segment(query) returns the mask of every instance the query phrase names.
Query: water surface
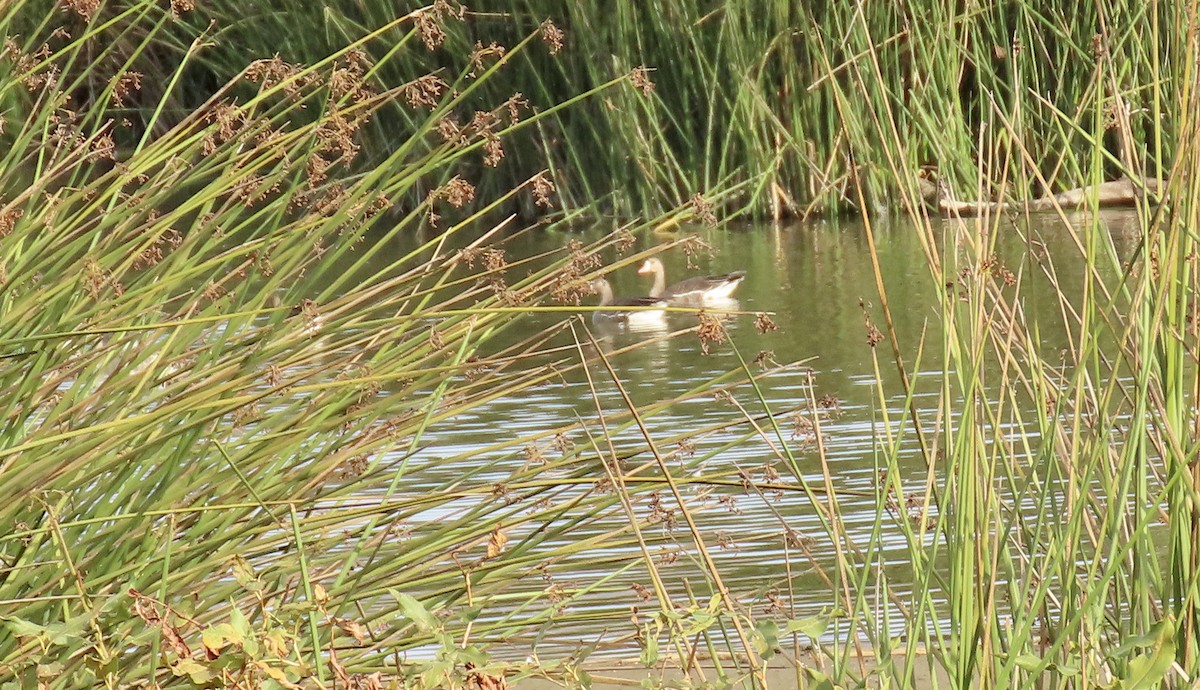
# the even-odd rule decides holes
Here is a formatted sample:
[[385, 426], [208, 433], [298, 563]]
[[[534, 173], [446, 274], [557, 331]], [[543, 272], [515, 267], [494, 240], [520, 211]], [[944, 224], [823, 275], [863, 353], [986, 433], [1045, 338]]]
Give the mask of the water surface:
[[[892, 420], [891, 433], [903, 431], [904, 396], [888, 340], [871, 347], [868, 322], [885, 329], [865, 228], [859, 222], [825, 223], [790, 226], [749, 226], [696, 231], [713, 248], [690, 261], [680, 249], [662, 254], [669, 280], [743, 268], [749, 274], [735, 296], [742, 311], [770, 313], [779, 330], [760, 334], [751, 315], [725, 320], [728, 336], [747, 361], [762, 355], [786, 367], [760, 380], [761, 393], [780, 422], [780, 438], [762, 421], [767, 439], [756, 435], [744, 419], [765, 412], [754, 391], [745, 384], [732, 392], [737, 404], [709, 394], [674, 403], [646, 420], [647, 428], [674, 469], [727, 586], [757, 615], [801, 618], [832, 610], [840, 603], [827, 578], [837, 581], [836, 548], [805, 491], [753, 489], [744, 478], [763, 484], [797, 484], [797, 477], [777, 449], [788, 447], [804, 480], [820, 491], [828, 483], [836, 493], [847, 540], [864, 545], [882, 525], [879, 555], [895, 592], [903, 598], [910, 571], [907, 546], [892, 517], [879, 520], [883, 419]], [[584, 375], [576, 371], [513, 399], [502, 399], [431, 428], [412, 463], [428, 468], [421, 484], [469, 488], [503, 481], [515, 471], [546, 466], [547, 477], [577, 480], [572, 486], [512, 499], [514, 509], [542, 510], [604, 485], [601, 465], [555, 465], [562, 452], [547, 440], [521, 452], [487, 450], [495, 444], [562, 427], [598, 414], [618, 415], [626, 408], [621, 393], [599, 364], [590, 367], [596, 395]], [[876, 224], [875, 242], [902, 358], [917, 384], [917, 407], [933, 411], [942, 377], [938, 292], [956, 288], [932, 277], [917, 229], [899, 220]], [[710, 344], [708, 354], [694, 333], [667, 339], [663, 334], [697, 324], [694, 314], [672, 314], [661, 331], [596, 331], [604, 351], [642, 345], [611, 360], [621, 385], [638, 406], [674, 400], [741, 366], [731, 344]], [[1059, 285], [1067, 295], [1081, 293], [1085, 277], [1080, 248], [1057, 216], [1047, 214], [998, 223], [996, 261], [1022, 282], [1017, 299], [1039, 330], [1046, 353], [1069, 346], [1060, 306], [1043, 273], [1042, 257], [1051, 256]], [[675, 605], [707, 600], [710, 593], [696, 549], [638, 429], [616, 433], [617, 447], [631, 454], [624, 465], [638, 517], [662, 517], [644, 533]], [[630, 619], [633, 608], [655, 609], [643, 595], [652, 583], [642, 564], [567, 602], [551, 637], [510, 640], [512, 655], [607, 640], [619, 648], [632, 648]], [[587, 590], [642, 551], [629, 536], [614, 545], [547, 562], [507, 593]], [[614, 498], [612, 510], [602, 518], [574, 522], [571, 512], [514, 528], [510, 541], [548, 550], [567, 541], [580, 543], [626, 524], [628, 518]], [[1103, 238], [1121, 261], [1136, 248], [1136, 218], [1130, 213], [1109, 213], [1100, 218]], [[531, 256], [567, 243], [574, 235], [525, 233], [507, 244], [510, 257]], [[924, 485], [926, 468], [915, 441], [901, 444], [902, 481], [916, 491]], [[608, 275], [618, 294], [641, 295], [648, 287], [647, 279], [628, 267]], [[934, 221], [938, 249], [949, 261], [960, 250], [949, 222]], [[561, 314], [532, 314], [513, 339], [572, 317]], [[823, 447], [818, 447], [810, 420], [812, 408], [819, 410]], [[452, 519], [455, 511], [444, 508], [421, 519]], [[732, 425], [680, 440], [688, 430]], [[602, 236], [599, 231], [580, 235], [585, 242]], [[1091, 220], [1081, 215], [1071, 221], [1085, 227]], [[565, 333], [555, 344], [573, 343]]]

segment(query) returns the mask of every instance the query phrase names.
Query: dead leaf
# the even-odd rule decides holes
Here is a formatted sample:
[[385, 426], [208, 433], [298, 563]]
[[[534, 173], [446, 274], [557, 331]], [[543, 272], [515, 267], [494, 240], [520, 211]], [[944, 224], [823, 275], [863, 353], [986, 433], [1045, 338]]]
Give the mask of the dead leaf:
[[487, 558], [490, 559], [497, 557], [503, 552], [504, 548], [508, 541], [508, 537], [502, 532], [500, 526], [496, 526], [492, 531], [489, 538], [487, 552]]
[[367, 636], [367, 630], [365, 626], [355, 621], [343, 618], [335, 618], [331, 621], [343, 631], [351, 636], [360, 644], [364, 642]]

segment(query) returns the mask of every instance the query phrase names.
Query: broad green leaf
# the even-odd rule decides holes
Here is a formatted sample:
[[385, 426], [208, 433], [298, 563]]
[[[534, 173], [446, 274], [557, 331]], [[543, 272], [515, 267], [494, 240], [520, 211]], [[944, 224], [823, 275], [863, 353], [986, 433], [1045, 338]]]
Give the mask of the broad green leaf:
[[1012, 661], [1020, 668], [1026, 671], [1033, 672], [1039, 671], [1044, 665], [1048, 665], [1043, 658], [1030, 654], [1020, 654]]
[[658, 642], [657, 635], [651, 631], [651, 626], [645, 625], [643, 632], [643, 644], [640, 656], [641, 663], [647, 668], [653, 666], [658, 660]]
[[252, 592], [259, 592], [263, 590], [263, 584], [254, 571], [248, 560], [236, 554], [232, 559], [232, 572], [235, 579], [245, 590]]
[[765, 659], [774, 656], [779, 646], [780, 627], [773, 621], [768, 620], [760, 622], [756, 627], [751, 636], [751, 643], [757, 653]]
[[684, 631], [685, 636], [690, 637], [706, 630], [711, 627], [718, 620], [717, 615], [706, 610], [699, 610], [694, 613], [691, 621]]
[[401, 609], [402, 614], [413, 622], [422, 632], [434, 632], [441, 628], [440, 623], [436, 617], [432, 615], [420, 601], [408, 594], [401, 593], [394, 589], [389, 589], [389, 593], [395, 598]]
[[177, 676], [188, 676], [192, 682], [197, 685], [204, 685], [210, 682], [215, 677], [212, 671], [207, 667], [200, 664], [192, 659], [182, 658], [175, 661], [171, 666], [172, 673]]
[[805, 667], [804, 669], [805, 673], [808, 677], [809, 682], [807, 686], [808, 690], [840, 690], [840, 686], [835, 685], [829, 677], [821, 672], [811, 668]]
[[820, 637], [826, 630], [828, 626], [828, 621], [825, 617], [816, 616], [807, 618], [787, 620], [786, 631], [788, 634], [799, 633], [812, 638]]
[[236, 605], [232, 605], [230, 612], [230, 623], [233, 628], [243, 639], [251, 635], [251, 629], [248, 621], [244, 615]]
[[12, 616], [0, 616], [0, 620], [4, 621], [8, 629], [17, 637], [41, 637], [47, 635], [48, 629], [44, 626]]
[[201, 642], [209, 652], [215, 655], [219, 653], [227, 643], [241, 647], [246, 639], [229, 623], [222, 623], [210, 627], [204, 630], [201, 635]]
[[1122, 679], [1125, 690], [1145, 690], [1156, 686], [1166, 676], [1175, 660], [1175, 646], [1173, 626], [1165, 620], [1156, 623], [1151, 632], [1155, 634], [1154, 643], [1148, 651], [1131, 660]]

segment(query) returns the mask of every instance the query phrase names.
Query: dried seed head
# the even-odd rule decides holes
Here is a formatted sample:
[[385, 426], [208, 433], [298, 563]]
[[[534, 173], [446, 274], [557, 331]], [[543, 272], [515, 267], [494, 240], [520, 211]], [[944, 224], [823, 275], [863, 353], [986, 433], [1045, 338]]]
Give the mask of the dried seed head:
[[712, 245], [693, 235], [686, 238], [681, 242], [681, 247], [685, 254], [688, 269], [697, 269], [696, 254], [702, 249], [706, 250], [711, 258], [714, 253], [714, 249]]
[[769, 368], [777, 365], [774, 355], [772, 351], [763, 350], [758, 352], [751, 363], [757, 365], [761, 369], [765, 370]]
[[503, 551], [509, 539], [498, 524], [490, 534], [487, 549], [487, 558], [492, 559], [498, 557]]
[[825, 394], [820, 397], [817, 402], [820, 407], [824, 409], [836, 412], [840, 412], [840, 403], [837, 397], [832, 394]]
[[726, 341], [726, 333], [719, 319], [703, 310], [698, 313], [699, 326], [698, 335], [700, 340], [702, 353], [706, 355], [709, 354], [709, 347], [710, 343], [720, 344]]
[[446, 142], [456, 145], [461, 145], [467, 143], [467, 137], [462, 126], [454, 119], [452, 115], [447, 115], [439, 120], [436, 126], [438, 132]]
[[[487, 47], [483, 46], [481, 42], [477, 41], [474, 47], [471, 60], [474, 70], [482, 70], [484, 67], [484, 61], [489, 58], [502, 59], [508, 50], [495, 42], [491, 42]], [[475, 76], [476, 72], [472, 71], [469, 76]]]
[[484, 149], [485, 153], [484, 162], [485, 166], [490, 167], [497, 167], [505, 155], [499, 136], [491, 132], [484, 132]]
[[222, 101], [204, 114], [203, 120], [212, 125], [205, 137], [202, 148], [205, 155], [211, 155], [223, 144], [232, 140], [247, 127], [246, 115], [239, 108], [228, 101]]
[[98, 160], [102, 159], [115, 160], [115, 144], [111, 132], [106, 132], [92, 139], [89, 148], [89, 160]]
[[100, 0], [63, 0], [62, 4], [69, 10], [74, 12], [85, 19], [89, 20], [98, 12], [100, 5]]
[[209, 302], [216, 302], [227, 294], [227, 292], [220, 284], [213, 282], [215, 283], [209, 283], [201, 293], [201, 298]]
[[578, 304], [582, 303], [582, 298], [590, 294], [590, 290], [582, 277], [600, 266], [602, 261], [598, 255], [585, 253], [582, 243], [577, 240], [572, 240], [568, 245], [568, 258], [554, 278], [551, 290], [551, 298], [560, 303], [569, 303]]
[[469, 183], [458, 176], [456, 176], [429, 194], [430, 200], [443, 200], [456, 208], [460, 208], [473, 201], [475, 194], [475, 188]]
[[171, 6], [172, 12], [175, 17], [178, 17], [195, 9], [195, 5], [194, 0], [171, 0]]
[[563, 49], [565, 33], [551, 21], [547, 18], [540, 27], [541, 36], [543, 41], [548, 47], [550, 56], [555, 56]]
[[755, 329], [761, 334], [765, 334], [769, 332], [779, 330], [777, 324], [772, 320], [768, 314], [760, 312], [755, 314]]
[[483, 265], [486, 270], [490, 272], [501, 271], [507, 266], [506, 257], [504, 250], [493, 247], [489, 247], [483, 251]]
[[867, 343], [871, 348], [875, 348], [879, 343], [883, 341], [884, 337], [881, 331], [877, 328], [869, 317], [865, 317], [865, 326], [867, 330]]
[[0, 238], [5, 237], [12, 233], [18, 220], [23, 216], [24, 212], [22, 209], [11, 207], [5, 207], [0, 210]]
[[520, 113], [521, 109], [530, 110], [530, 105], [528, 100], [524, 98], [522, 94], [518, 92], [513, 95], [504, 103], [502, 107], [507, 109], [509, 118], [510, 125], [514, 124], [520, 120]]
[[442, 95], [448, 90], [449, 86], [444, 80], [435, 75], [425, 75], [407, 84], [402, 87], [405, 99], [412, 108], [423, 107], [431, 109], [436, 108]]
[[532, 191], [535, 201], [536, 206], [549, 208], [551, 204], [550, 197], [556, 190], [555, 186], [546, 172], [542, 172], [532, 179]]
[[708, 226], [715, 226], [718, 220], [713, 212], [714, 207], [712, 203], [706, 199], [702, 194], [696, 193], [691, 200], [691, 204], [694, 212], [699, 220], [704, 224]]
[[530, 443], [525, 446], [523, 450], [527, 464], [537, 464], [541, 465], [547, 463], [543, 452], [540, 446], [535, 443]]
[[415, 16], [415, 21], [423, 43], [428, 50], [432, 51], [439, 47], [444, 41], [446, 36], [439, 19], [434, 11], [428, 10], [417, 13]]
[[639, 89], [644, 95], [649, 96], [656, 86], [649, 78], [649, 70], [644, 66], [639, 66], [631, 71], [629, 75], [630, 82], [633, 87]]
[[140, 92], [143, 80], [143, 74], [135, 71], [129, 71], [122, 74], [117, 80], [113, 87], [111, 98], [112, 104], [116, 107], [124, 107], [130, 94], [134, 92]]
[[570, 453], [574, 449], [574, 444], [566, 433], [562, 432], [556, 434], [553, 441], [554, 448], [560, 452], [564, 456]]

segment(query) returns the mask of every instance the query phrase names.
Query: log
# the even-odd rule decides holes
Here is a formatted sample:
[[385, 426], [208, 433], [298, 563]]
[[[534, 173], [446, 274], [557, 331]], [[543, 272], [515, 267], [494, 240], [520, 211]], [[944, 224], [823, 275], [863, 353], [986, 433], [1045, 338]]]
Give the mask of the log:
[[970, 216], [1017, 210], [1036, 212], [1048, 210], [1058, 207], [1074, 209], [1082, 206], [1094, 196], [1098, 208], [1125, 207], [1135, 205], [1145, 192], [1154, 197], [1158, 196], [1159, 185], [1154, 179], [1146, 178], [1136, 184], [1130, 178], [1124, 177], [1119, 179], [1098, 184], [1069, 190], [1056, 194], [1022, 202], [994, 201], [965, 201], [956, 199], [943, 192], [941, 187], [924, 178], [918, 178], [919, 187], [925, 202], [935, 206], [946, 215], [966, 215]]

